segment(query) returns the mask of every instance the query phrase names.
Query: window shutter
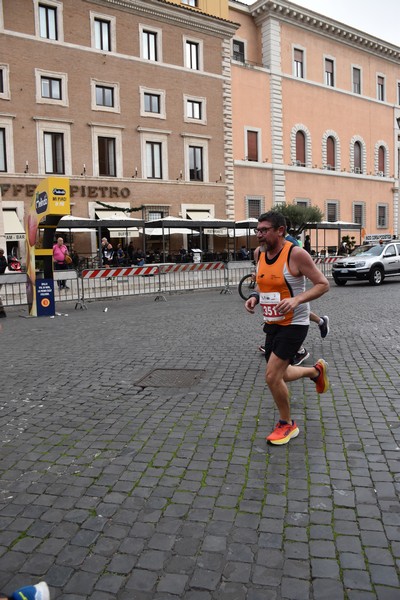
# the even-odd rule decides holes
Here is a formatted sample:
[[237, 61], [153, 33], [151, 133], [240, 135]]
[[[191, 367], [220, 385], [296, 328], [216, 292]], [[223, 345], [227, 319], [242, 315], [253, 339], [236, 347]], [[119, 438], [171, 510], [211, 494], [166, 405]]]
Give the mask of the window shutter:
[[385, 148], [382, 146], [380, 146], [378, 152], [378, 171], [384, 174], [385, 170]]
[[332, 168], [333, 170], [336, 166], [335, 159], [335, 141], [331, 136], [327, 138], [327, 166]]
[[252, 161], [258, 161], [258, 133], [255, 131], [247, 131], [247, 160]]
[[304, 131], [297, 131], [296, 136], [296, 161], [300, 163], [304, 167], [306, 163], [305, 156], [305, 136], [303, 132]]

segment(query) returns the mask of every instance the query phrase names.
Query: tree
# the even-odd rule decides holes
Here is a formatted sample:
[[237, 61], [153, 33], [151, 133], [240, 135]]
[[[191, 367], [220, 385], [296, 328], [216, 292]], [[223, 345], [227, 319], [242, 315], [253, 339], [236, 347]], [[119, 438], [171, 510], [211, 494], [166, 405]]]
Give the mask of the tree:
[[274, 210], [283, 214], [291, 223], [291, 232], [295, 235], [299, 235], [305, 228], [306, 230], [308, 224], [313, 223], [320, 223], [323, 219], [323, 212], [317, 207], [306, 207], [294, 204], [287, 204], [283, 203], [274, 207]]

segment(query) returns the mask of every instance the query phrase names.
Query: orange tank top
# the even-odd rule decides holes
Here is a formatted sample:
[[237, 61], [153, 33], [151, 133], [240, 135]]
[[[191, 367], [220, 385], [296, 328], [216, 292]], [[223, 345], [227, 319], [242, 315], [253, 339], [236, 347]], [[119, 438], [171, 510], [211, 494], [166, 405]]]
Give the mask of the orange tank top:
[[271, 324], [276, 324], [284, 326], [293, 324], [300, 325], [309, 325], [309, 314], [310, 312], [309, 303], [304, 303], [299, 305], [292, 311], [284, 315], [277, 312], [276, 305], [284, 298], [294, 297], [299, 294], [305, 291], [306, 280], [304, 276], [295, 276], [291, 274], [289, 267], [289, 258], [293, 247], [292, 243], [286, 241], [278, 255], [272, 259], [268, 259], [265, 252], [261, 252], [257, 267], [257, 274], [256, 281], [260, 294], [260, 304], [263, 311], [264, 321]]

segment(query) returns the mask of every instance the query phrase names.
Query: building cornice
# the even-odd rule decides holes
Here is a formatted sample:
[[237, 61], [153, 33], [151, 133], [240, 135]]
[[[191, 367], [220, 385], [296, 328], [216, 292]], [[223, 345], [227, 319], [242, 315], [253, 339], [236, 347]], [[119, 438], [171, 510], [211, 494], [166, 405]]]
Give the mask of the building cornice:
[[267, 0], [259, 0], [249, 7], [249, 11], [258, 26], [267, 18], [273, 17], [280, 21], [294, 25], [308, 30], [318, 34], [348, 45], [359, 50], [365, 51], [380, 57], [397, 63], [400, 62], [400, 47], [380, 39], [340, 22], [293, 3], [285, 1]]
[[171, 3], [164, 0], [84, 0], [91, 4], [95, 4], [113, 9], [121, 10], [162, 21], [177, 26], [183, 27], [223, 38], [233, 36], [240, 25], [230, 21], [198, 11], [188, 10], [188, 8]]

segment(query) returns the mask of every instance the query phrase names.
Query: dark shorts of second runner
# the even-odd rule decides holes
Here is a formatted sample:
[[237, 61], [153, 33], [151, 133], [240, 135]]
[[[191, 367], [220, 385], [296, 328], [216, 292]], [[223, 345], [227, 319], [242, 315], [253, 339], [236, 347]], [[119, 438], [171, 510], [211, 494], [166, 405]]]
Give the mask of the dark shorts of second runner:
[[264, 324], [264, 332], [266, 333], [265, 350], [265, 358], [267, 363], [272, 352], [282, 360], [288, 360], [291, 362], [303, 343], [307, 335], [309, 327], [308, 325], [291, 325], [283, 326], [275, 324]]

